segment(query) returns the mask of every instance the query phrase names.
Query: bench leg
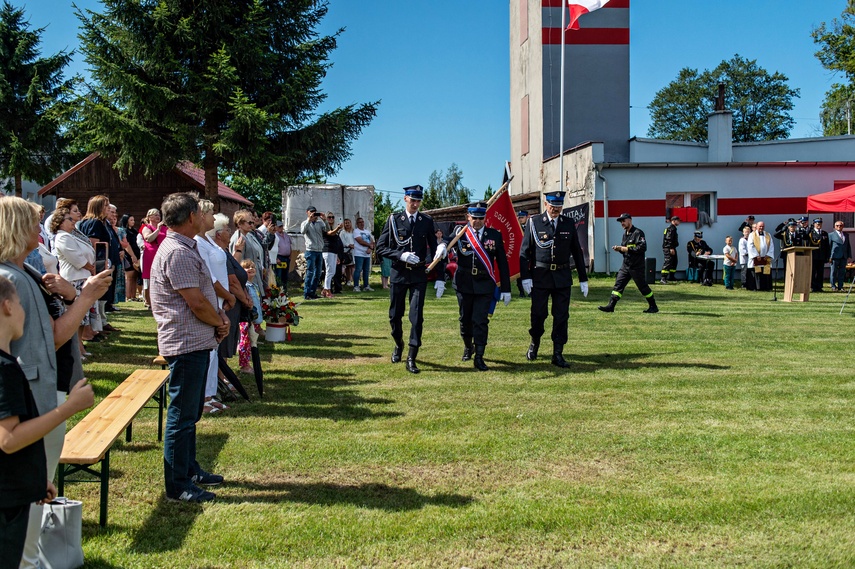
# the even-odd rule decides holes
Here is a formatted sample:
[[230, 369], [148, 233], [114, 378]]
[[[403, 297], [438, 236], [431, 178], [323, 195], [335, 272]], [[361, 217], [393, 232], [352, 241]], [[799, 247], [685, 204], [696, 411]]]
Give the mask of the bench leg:
[[64, 496], [65, 468], [65, 464], [58, 464], [58, 496]]
[[163, 438], [163, 417], [164, 409], [166, 398], [166, 383], [160, 387], [160, 394], [158, 398], [158, 442], [162, 442]]
[[108, 450], [102, 462], [100, 476], [101, 485], [100, 494], [100, 509], [99, 524], [102, 528], [106, 527], [107, 521], [110, 468], [110, 451]]
[[126, 429], [126, 442], [130, 443], [132, 440], [132, 423], [130, 423]]

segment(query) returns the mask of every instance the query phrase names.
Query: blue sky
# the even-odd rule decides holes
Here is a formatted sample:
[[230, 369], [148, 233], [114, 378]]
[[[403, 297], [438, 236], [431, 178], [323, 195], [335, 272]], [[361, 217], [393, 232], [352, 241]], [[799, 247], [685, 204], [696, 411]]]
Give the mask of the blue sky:
[[[509, 159], [509, 6], [500, 0], [330, 0], [330, 11], [320, 31], [326, 34], [344, 26], [324, 87], [329, 96], [326, 107], [381, 100], [378, 116], [353, 146], [353, 156], [330, 181], [348, 184], [371, 184], [399, 199], [402, 187], [417, 183], [426, 184], [430, 173], [456, 163], [464, 173], [463, 182], [480, 198], [488, 184], [499, 187], [504, 161]], [[836, 79], [818, 64], [810, 29], [839, 16], [846, 0], [716, 0], [633, 0], [631, 11], [631, 136], [646, 136], [650, 116], [646, 108], [657, 91], [675, 78], [681, 67], [708, 69], [736, 54], [755, 60], [766, 70], [783, 72], [801, 93], [792, 115], [797, 121], [792, 137], [818, 136], [818, 113], [824, 94]], [[77, 48], [77, 22], [69, 1], [31, 0], [23, 5], [33, 26], [48, 26], [42, 39], [45, 53]], [[101, 4], [94, 0], [77, 0], [78, 7], [98, 10]], [[83, 72], [86, 67], [78, 55], [70, 71]]]

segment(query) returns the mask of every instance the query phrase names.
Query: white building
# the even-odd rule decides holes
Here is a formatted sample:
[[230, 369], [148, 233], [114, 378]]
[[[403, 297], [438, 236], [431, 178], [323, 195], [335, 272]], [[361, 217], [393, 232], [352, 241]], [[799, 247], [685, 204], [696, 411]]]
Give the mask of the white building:
[[[705, 241], [719, 254], [728, 234], [738, 241], [737, 228], [749, 213], [773, 230], [781, 221], [806, 214], [806, 196], [855, 183], [855, 135], [755, 143], [731, 144], [731, 113], [722, 110], [710, 116], [710, 144], [629, 137], [629, 0], [612, 0], [604, 8], [581, 17], [579, 31], [566, 32], [565, 156], [564, 171], [560, 176], [557, 150], [560, 79], [556, 79], [556, 63], [560, 58], [561, 10], [566, 9], [564, 0], [511, 0], [511, 161], [515, 177], [512, 194], [561, 189], [567, 192], [567, 207], [589, 202], [592, 215], [589, 238], [593, 270], [611, 273], [619, 268], [623, 256], [611, 253], [610, 246], [619, 243], [621, 229], [615, 218], [626, 211], [648, 237], [648, 257], [655, 257], [657, 271], [662, 265], [661, 237], [668, 215], [674, 207], [695, 207], [710, 223], [702, 226]], [[679, 227], [680, 248], [678, 269], [685, 270], [688, 261], [684, 246], [692, 237], [695, 223], [684, 223]], [[834, 219], [844, 219], [850, 229], [853, 225], [852, 214], [821, 214], [827, 228]]]

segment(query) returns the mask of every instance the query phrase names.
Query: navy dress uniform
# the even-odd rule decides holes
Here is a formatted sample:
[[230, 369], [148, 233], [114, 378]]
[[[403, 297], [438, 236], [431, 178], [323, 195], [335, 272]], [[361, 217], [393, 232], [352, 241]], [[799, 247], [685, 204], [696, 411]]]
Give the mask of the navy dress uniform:
[[509, 269], [501, 232], [483, 225], [487, 210], [486, 203], [480, 202], [468, 207], [469, 224], [456, 230], [464, 233], [455, 245], [457, 251], [458, 267], [454, 277], [454, 286], [457, 295], [459, 310], [460, 334], [464, 343], [463, 362], [472, 358], [474, 346], [474, 367], [481, 372], [489, 370], [483, 359], [488, 338], [489, 311], [497, 288], [495, 268], [498, 267], [499, 286], [502, 299], [506, 305], [510, 302], [511, 294]]
[[646, 248], [646, 242], [644, 232], [638, 228], [633, 226], [631, 217], [628, 213], [624, 213], [617, 219], [625, 230], [621, 241], [621, 245], [613, 247], [614, 250], [622, 253], [624, 257], [623, 264], [618, 272], [608, 305], [597, 308], [604, 312], [614, 312], [615, 307], [630, 279], [634, 281], [641, 294], [648, 300], [648, 306], [644, 313], [657, 313], [658, 309], [653, 293], [646, 281], [644, 270], [644, 263]]
[[525, 227], [520, 256], [520, 268], [523, 285], [530, 287], [531, 309], [530, 345], [525, 357], [531, 361], [536, 360], [548, 312], [548, 304], [551, 297], [553, 318], [552, 335], [553, 349], [552, 364], [563, 368], [570, 367], [563, 356], [563, 348], [568, 340], [569, 307], [571, 294], [573, 262], [578, 272], [583, 295], [587, 296], [588, 281], [584, 257], [573, 220], [560, 214], [564, 199], [565, 192], [551, 192], [544, 195], [548, 211], [542, 214], [530, 217]]
[[[376, 244], [377, 255], [393, 260], [390, 278], [390, 306], [389, 315], [392, 337], [395, 343], [391, 359], [393, 363], [401, 362], [403, 348], [403, 332], [402, 323], [407, 299], [409, 299], [409, 320], [411, 325], [406, 369], [412, 373], [420, 373], [415, 361], [421, 342], [423, 323], [423, 310], [428, 279], [425, 266], [439, 253], [432, 217], [417, 211], [424, 194], [421, 185], [404, 188], [406, 208], [403, 212], [396, 212], [389, 217]], [[440, 252], [441, 257], [445, 255], [444, 244]]]

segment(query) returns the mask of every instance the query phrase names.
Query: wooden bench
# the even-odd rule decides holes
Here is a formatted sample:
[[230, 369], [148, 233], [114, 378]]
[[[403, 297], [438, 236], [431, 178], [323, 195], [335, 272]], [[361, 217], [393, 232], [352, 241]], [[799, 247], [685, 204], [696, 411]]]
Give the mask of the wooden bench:
[[[166, 397], [166, 382], [169, 376], [169, 370], [139, 370], [134, 372], [93, 409], [73, 428], [66, 434], [59, 467], [58, 488], [60, 495], [64, 495], [64, 485], [67, 476], [82, 471], [95, 476], [101, 482], [99, 523], [103, 528], [107, 522], [107, 508], [109, 485], [109, 455], [111, 447], [122, 431], [126, 429], [126, 440], [131, 441], [131, 425], [133, 420], [150, 399], [158, 401], [158, 441], [162, 440], [163, 409]], [[101, 463], [100, 472], [90, 466]]]

